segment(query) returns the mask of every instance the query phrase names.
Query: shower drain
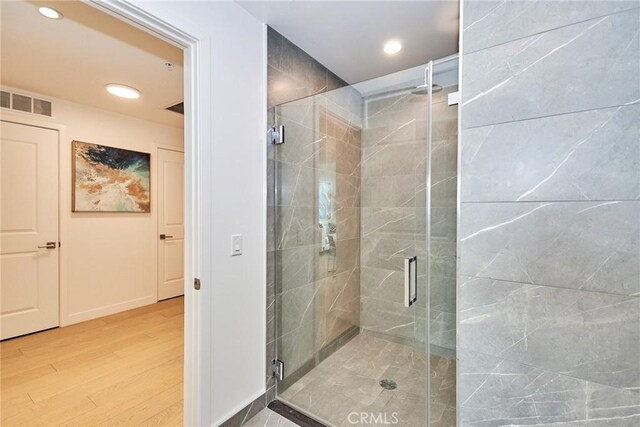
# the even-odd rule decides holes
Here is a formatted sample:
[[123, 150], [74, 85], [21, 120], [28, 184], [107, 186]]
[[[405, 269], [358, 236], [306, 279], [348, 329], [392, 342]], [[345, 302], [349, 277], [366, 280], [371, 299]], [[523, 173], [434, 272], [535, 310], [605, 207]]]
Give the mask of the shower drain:
[[380, 384], [381, 387], [387, 390], [393, 390], [397, 388], [397, 384], [395, 381], [388, 379], [382, 379], [379, 384]]

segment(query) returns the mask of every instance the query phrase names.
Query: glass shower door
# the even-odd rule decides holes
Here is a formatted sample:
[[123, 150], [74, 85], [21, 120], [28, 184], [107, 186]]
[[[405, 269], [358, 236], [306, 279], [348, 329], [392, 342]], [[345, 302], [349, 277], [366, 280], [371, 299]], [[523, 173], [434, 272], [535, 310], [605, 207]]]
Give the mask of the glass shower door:
[[457, 208], [458, 110], [456, 101], [449, 102], [449, 95], [457, 93], [458, 66], [457, 57], [434, 65], [432, 74], [431, 131], [429, 149], [429, 195], [428, 199], [429, 225], [428, 241], [429, 249], [429, 352], [430, 356], [429, 417], [431, 427], [451, 427], [456, 425], [456, 245]]
[[[351, 360], [352, 341], [360, 334], [360, 239], [361, 99], [357, 91], [347, 87], [332, 92], [302, 99], [277, 106], [275, 112], [275, 124], [285, 128], [285, 143], [275, 147], [275, 199], [276, 333], [277, 358], [284, 363], [284, 375], [277, 388], [278, 398], [329, 425], [341, 425], [366, 397], [349, 395], [355, 386], [350, 370], [342, 368]], [[345, 399], [334, 399], [341, 394]]]
[[429, 227], [439, 227], [427, 215], [429, 160], [436, 150], [428, 149], [429, 96], [426, 90], [414, 90], [424, 83], [423, 69], [412, 69], [401, 76], [406, 87], [389, 87], [384, 80], [345, 87], [280, 105], [275, 108], [274, 123], [285, 128], [285, 143], [272, 147], [274, 186], [272, 209], [276, 316], [275, 336], [277, 359], [285, 364], [282, 379], [277, 384], [277, 399], [330, 426], [374, 425], [427, 426], [429, 404], [439, 408], [440, 400], [429, 399], [429, 372], [441, 371], [440, 361], [428, 356], [430, 303], [428, 264], [427, 260]]

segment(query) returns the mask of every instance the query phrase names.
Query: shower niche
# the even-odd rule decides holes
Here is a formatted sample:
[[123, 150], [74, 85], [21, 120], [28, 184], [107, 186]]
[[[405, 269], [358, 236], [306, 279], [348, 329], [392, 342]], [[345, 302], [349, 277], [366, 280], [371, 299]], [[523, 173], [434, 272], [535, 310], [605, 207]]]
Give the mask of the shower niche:
[[456, 374], [456, 258], [458, 109], [449, 96], [457, 91], [458, 65], [455, 56], [397, 73], [276, 106], [269, 112], [274, 125], [285, 127], [285, 142], [270, 147], [270, 215], [275, 291], [275, 328], [276, 358], [283, 363], [284, 371], [276, 386], [277, 399], [328, 426], [372, 425], [431, 426], [456, 426], [455, 392]]

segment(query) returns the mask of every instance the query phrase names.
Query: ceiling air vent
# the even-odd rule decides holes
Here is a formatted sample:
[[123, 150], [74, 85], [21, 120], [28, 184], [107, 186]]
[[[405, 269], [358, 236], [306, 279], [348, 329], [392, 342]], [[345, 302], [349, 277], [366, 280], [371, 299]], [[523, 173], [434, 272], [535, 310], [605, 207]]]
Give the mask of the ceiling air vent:
[[180, 114], [184, 115], [184, 102], [181, 102], [174, 105], [167, 107], [166, 110], [174, 112]]
[[47, 101], [39, 99], [34, 98], [33, 101], [33, 113], [47, 116], [51, 117], [52, 115], [52, 105], [50, 101]]
[[19, 94], [1, 91], [1, 98], [0, 107], [30, 113], [51, 117], [52, 117], [52, 103], [49, 101]]
[[25, 112], [32, 112], [32, 99], [33, 98], [13, 93], [12, 96], [12, 109]]
[[10, 108], [10, 99], [11, 95], [9, 92], [1, 91], [0, 92], [0, 107], [5, 108]]

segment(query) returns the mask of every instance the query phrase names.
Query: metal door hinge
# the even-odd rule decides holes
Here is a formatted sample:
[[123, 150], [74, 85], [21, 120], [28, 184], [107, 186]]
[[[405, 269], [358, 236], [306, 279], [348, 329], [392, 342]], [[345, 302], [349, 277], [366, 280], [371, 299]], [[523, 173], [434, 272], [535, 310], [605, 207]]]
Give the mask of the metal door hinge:
[[201, 283], [199, 278], [194, 278], [194, 286], [195, 290], [200, 290], [201, 286]]
[[278, 125], [280, 126], [275, 126], [271, 127], [268, 131], [268, 137], [270, 142], [275, 145], [283, 144], [285, 142], [285, 138], [284, 125]]
[[281, 381], [283, 380], [284, 376], [284, 364], [281, 360], [274, 359], [272, 362], [272, 376]]

